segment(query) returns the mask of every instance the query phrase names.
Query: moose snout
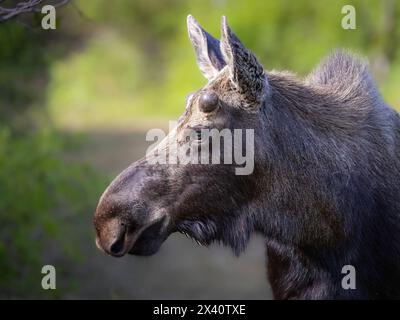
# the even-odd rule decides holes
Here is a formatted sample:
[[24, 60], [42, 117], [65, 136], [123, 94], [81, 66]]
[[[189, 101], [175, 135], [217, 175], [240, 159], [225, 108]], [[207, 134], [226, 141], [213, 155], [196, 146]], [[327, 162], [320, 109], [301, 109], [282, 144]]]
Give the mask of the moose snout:
[[120, 257], [128, 253], [138, 255], [149, 255], [156, 252], [166, 238], [171, 232], [169, 216], [162, 206], [154, 205], [149, 205], [150, 200], [160, 196], [162, 192], [165, 188], [156, 182], [156, 177], [162, 177], [160, 172], [153, 167], [147, 165], [145, 161], [139, 161], [126, 169], [118, 176], [114, 179], [100, 198], [94, 217], [94, 224], [96, 232], [96, 245], [106, 253], [116, 257]]
[[166, 215], [159, 212], [156, 214], [147, 208], [145, 204], [128, 196], [122, 198], [120, 193], [111, 193], [106, 192], [100, 200], [94, 216], [94, 223], [96, 234], [96, 244], [99, 249], [112, 256], [117, 257], [121, 257], [128, 253], [142, 255], [149, 255], [157, 250], [168, 234], [168, 221]]
[[134, 235], [141, 224], [138, 218], [134, 213], [131, 205], [113, 193], [106, 193], [101, 197], [94, 216], [94, 224], [96, 232], [96, 244], [98, 248], [113, 256], [119, 257], [124, 255], [130, 250], [133, 243]]

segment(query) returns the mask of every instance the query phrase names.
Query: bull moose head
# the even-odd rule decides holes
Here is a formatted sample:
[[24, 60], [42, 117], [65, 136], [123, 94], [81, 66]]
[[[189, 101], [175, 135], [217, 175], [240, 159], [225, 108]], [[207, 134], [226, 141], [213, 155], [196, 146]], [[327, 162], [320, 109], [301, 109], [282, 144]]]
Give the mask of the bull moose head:
[[[138, 255], [150, 255], [155, 253], [171, 233], [176, 232], [184, 233], [202, 245], [207, 245], [214, 241], [219, 241], [232, 247], [235, 253], [239, 253], [245, 246], [252, 231], [257, 228], [253, 215], [256, 210], [258, 198], [262, 193], [260, 183], [263, 178], [257, 171], [259, 166], [264, 166], [263, 154], [257, 154], [257, 145], [263, 139], [259, 135], [263, 120], [259, 114], [268, 95], [268, 82], [262, 66], [255, 57], [239, 40], [222, 17], [222, 37], [220, 42], [204, 30], [190, 14], [187, 19], [189, 36], [195, 51], [198, 66], [208, 82], [204, 87], [189, 96], [186, 101], [186, 110], [179, 120], [177, 126], [153, 153], [134, 163], [117, 176], [101, 197], [94, 218], [97, 246], [109, 254], [119, 257], [128, 253]], [[234, 164], [194, 164], [190, 163], [162, 164], [152, 162], [157, 151], [163, 149], [172, 152], [173, 148], [168, 143], [171, 137], [180, 144], [186, 139], [185, 130], [190, 129], [197, 131], [204, 128], [221, 130], [250, 129], [254, 130], [255, 167], [252, 174], [242, 175], [236, 173]], [[201, 135], [194, 138], [199, 144], [203, 143]]]

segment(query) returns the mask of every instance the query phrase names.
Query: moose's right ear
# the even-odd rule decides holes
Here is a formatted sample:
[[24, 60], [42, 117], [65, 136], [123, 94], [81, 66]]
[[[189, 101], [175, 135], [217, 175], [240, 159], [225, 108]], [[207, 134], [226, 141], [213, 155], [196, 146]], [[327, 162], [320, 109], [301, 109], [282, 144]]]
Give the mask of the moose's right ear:
[[195, 50], [196, 57], [197, 63], [201, 71], [205, 77], [209, 80], [215, 77], [218, 72], [226, 65], [220, 50], [220, 42], [204, 30], [194, 18], [190, 15], [188, 15], [187, 20], [187, 25], [188, 29], [189, 37]]

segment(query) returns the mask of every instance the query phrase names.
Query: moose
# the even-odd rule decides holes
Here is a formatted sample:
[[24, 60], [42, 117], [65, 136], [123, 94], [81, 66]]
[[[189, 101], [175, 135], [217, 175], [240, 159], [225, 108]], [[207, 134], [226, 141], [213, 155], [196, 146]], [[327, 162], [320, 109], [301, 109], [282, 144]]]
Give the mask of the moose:
[[[189, 96], [185, 112], [169, 135], [181, 142], [186, 128], [254, 129], [254, 171], [247, 175], [236, 175], [233, 164], [155, 164], [150, 162], [151, 154], [132, 164], [115, 178], [100, 198], [94, 217], [97, 247], [116, 258], [128, 254], [145, 256], [155, 254], [170, 234], [180, 231], [205, 246], [217, 241], [229, 247], [238, 255], [245, 249], [251, 235], [256, 231], [265, 237], [268, 276], [275, 299], [400, 299], [400, 118], [398, 113], [384, 102], [375, 85], [366, 60], [341, 49], [334, 51], [308, 76], [300, 77], [290, 72], [266, 71], [252, 52], [244, 46], [222, 17], [221, 39], [217, 40], [203, 29], [190, 14], [187, 19], [188, 31], [199, 68], [208, 81], [204, 87]], [[343, 288], [342, 268], [349, 265], [355, 268], [355, 288]], [[159, 148], [168, 148], [168, 139], [159, 143]]]

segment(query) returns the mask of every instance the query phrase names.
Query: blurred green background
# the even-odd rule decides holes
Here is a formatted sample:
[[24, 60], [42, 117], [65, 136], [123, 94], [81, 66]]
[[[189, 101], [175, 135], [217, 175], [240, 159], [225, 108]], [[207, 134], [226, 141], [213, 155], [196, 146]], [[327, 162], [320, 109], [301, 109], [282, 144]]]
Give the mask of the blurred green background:
[[[57, 30], [40, 29], [41, 13], [30, 13], [0, 24], [0, 298], [67, 298], [71, 297], [130, 298], [208, 298], [261, 298], [270, 296], [264, 281], [262, 240], [258, 239], [248, 254], [238, 260], [219, 249], [209, 252], [196, 249], [179, 238], [174, 238], [157, 259], [118, 262], [104, 257], [95, 249], [91, 218], [100, 195], [114, 175], [131, 162], [143, 155], [146, 148], [145, 133], [148, 128], [168, 126], [168, 120], [174, 120], [183, 112], [185, 95], [207, 83], [198, 70], [186, 30], [186, 16], [190, 13], [214, 36], [219, 37], [221, 15], [226, 15], [233, 30], [260, 59], [266, 69], [288, 69], [305, 76], [326, 55], [338, 47], [348, 48], [369, 58], [373, 73], [386, 102], [400, 111], [400, 2], [396, 0], [368, 1], [211, 0], [199, 1], [157, 0], [75, 0], [57, 10]], [[57, 268], [58, 290], [42, 291], [40, 270], [43, 264], [54, 264]], [[356, 8], [356, 30], [345, 30], [341, 28], [342, 6], [350, 4]], [[225, 284], [241, 276], [246, 277], [246, 284]], [[136, 275], [131, 287], [124, 283], [134, 270]], [[171, 255], [182, 263], [178, 266], [167, 262]], [[204, 278], [192, 279], [195, 271], [202, 273]], [[160, 277], [150, 277], [150, 271], [161, 273]], [[16, 1], [3, 1], [4, 7]], [[231, 271], [225, 270], [228, 263], [233, 266]]]

